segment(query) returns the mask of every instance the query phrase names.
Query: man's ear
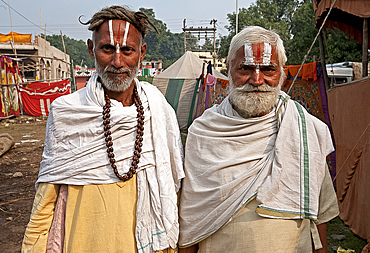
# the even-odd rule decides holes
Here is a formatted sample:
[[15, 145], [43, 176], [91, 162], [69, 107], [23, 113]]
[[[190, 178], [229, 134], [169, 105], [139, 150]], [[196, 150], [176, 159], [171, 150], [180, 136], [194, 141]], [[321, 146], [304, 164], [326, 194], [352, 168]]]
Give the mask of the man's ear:
[[147, 47], [146, 43], [143, 43], [141, 46], [141, 51], [140, 60], [141, 62], [144, 58], [146, 53]]
[[87, 40], [88, 50], [91, 58], [94, 59], [95, 57], [93, 49], [94, 48], [94, 44], [92, 40], [90, 39]]

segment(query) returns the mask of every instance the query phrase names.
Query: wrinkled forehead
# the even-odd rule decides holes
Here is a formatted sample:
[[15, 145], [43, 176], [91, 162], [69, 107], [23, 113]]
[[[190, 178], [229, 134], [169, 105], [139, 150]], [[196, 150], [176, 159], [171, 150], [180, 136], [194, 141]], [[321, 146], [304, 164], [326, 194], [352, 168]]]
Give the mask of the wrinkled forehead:
[[245, 43], [244, 46], [244, 64], [247, 65], [270, 66], [273, 65], [278, 65], [278, 57], [275, 45], [271, 45], [270, 43], [266, 42], [262, 42], [260, 43]]
[[99, 32], [104, 33], [104, 36], [109, 36], [109, 41], [111, 45], [116, 46], [126, 46], [127, 40], [129, 36], [135, 36], [139, 38], [140, 38], [140, 35], [136, 28], [133, 25], [126, 21], [120, 20], [109, 20], [104, 23], [103, 24]]

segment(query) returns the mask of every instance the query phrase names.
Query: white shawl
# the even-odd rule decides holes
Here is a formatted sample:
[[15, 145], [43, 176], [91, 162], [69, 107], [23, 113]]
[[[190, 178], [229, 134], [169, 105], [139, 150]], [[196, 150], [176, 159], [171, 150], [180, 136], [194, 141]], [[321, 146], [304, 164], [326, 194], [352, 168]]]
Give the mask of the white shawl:
[[333, 149], [330, 134], [326, 125], [315, 117], [309, 114], [297, 103], [291, 100], [285, 93], [280, 92], [276, 110], [264, 116], [247, 119], [242, 118], [235, 112], [227, 99], [220, 104], [206, 110], [200, 118], [196, 119], [190, 128], [186, 144], [185, 171], [186, 176], [183, 182], [180, 201], [180, 246], [188, 246], [202, 240], [218, 230], [222, 225], [227, 224], [232, 215], [257, 195], [257, 199], [261, 204], [256, 211], [264, 217], [297, 219], [302, 218], [317, 219], [319, 195], [325, 172], [325, 158]]
[[[138, 92], [143, 104], [145, 117], [142, 153], [137, 174], [138, 198], [136, 216], [136, 239], [139, 252], [152, 252], [176, 246], [178, 235], [177, 194], [181, 180], [184, 176], [182, 161], [183, 157], [180, 135], [175, 113], [163, 96], [155, 87], [149, 84], [135, 79]], [[56, 184], [84, 185], [93, 184], [107, 184], [119, 181], [111, 168], [107, 157], [102, 120], [102, 108], [104, 104], [104, 93], [101, 85], [97, 80], [97, 74], [93, 73], [86, 87], [72, 94], [58, 98], [52, 104], [47, 124], [44, 150], [38, 179], [36, 185], [41, 182]], [[110, 114], [114, 153], [118, 169], [121, 174], [128, 171], [130, 161], [133, 155], [136, 126], [136, 106], [123, 107], [117, 100], [111, 100], [112, 105]]]

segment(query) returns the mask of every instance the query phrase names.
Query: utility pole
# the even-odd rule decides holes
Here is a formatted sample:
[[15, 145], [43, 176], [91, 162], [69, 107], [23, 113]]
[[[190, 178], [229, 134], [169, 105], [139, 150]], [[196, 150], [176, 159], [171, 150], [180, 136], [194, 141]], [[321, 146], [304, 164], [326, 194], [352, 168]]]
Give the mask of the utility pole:
[[236, 35], [238, 32], [238, 11], [239, 13], [238, 8], [238, 0], [236, 0]]
[[17, 53], [16, 48], [14, 44], [15, 43], [14, 38], [13, 28], [12, 23], [11, 11], [9, 2], [8, 0], [8, 4], [10, 19], [11, 26], [12, 42], [9, 44], [11, 44], [15, 55], [16, 60], [17, 58]]
[[[185, 52], [183, 53], [186, 53], [186, 33], [184, 30], [184, 50]], [[186, 23], [186, 19], [184, 19], [183, 22], [183, 27], [185, 30]]]
[[213, 32], [213, 55], [212, 53], [213, 59], [213, 63], [215, 66], [216, 52], [216, 24], [217, 20], [214, 19], [210, 21], [210, 24], [214, 23], [213, 24], [213, 28], [204, 27], [206, 28], [200, 27], [196, 28], [192, 27], [187, 28], [186, 25], [186, 20], [185, 18], [183, 22], [184, 42], [184, 46], [185, 52], [187, 51], [186, 34], [187, 33], [191, 35], [196, 34], [198, 35], [198, 39], [207, 39], [207, 33], [212, 32]]
[[40, 34], [39, 35], [41, 39], [42, 27], [42, 7], [40, 10]]
[[214, 39], [213, 42], [213, 64], [215, 68], [216, 66], [216, 39], [215, 41], [216, 35], [216, 24], [217, 20], [213, 19], [214, 20], [211, 20], [210, 24], [214, 23], [213, 24], [213, 29], [214, 27], [213, 34]]

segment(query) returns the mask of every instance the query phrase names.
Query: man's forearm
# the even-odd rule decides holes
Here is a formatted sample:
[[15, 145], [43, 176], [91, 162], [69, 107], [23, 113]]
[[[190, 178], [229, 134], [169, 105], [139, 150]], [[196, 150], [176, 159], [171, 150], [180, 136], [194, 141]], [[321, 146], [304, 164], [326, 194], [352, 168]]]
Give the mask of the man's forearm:
[[193, 245], [189, 247], [183, 248], [179, 248], [179, 253], [196, 253], [198, 249], [198, 244], [194, 244], [196, 245]]
[[319, 234], [320, 238], [323, 248], [313, 251], [316, 253], [327, 253], [327, 238], [326, 223], [321, 223], [323, 224], [319, 224], [317, 227]]

